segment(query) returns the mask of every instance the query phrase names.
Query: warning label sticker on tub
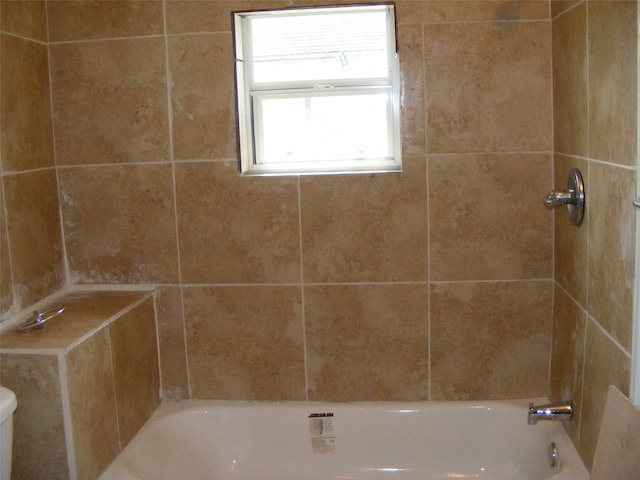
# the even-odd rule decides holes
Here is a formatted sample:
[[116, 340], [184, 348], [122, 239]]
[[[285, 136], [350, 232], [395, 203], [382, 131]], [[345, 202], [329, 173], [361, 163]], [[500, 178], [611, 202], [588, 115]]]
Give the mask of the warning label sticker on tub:
[[309, 422], [311, 446], [313, 453], [333, 453], [335, 449], [335, 438], [333, 422], [333, 413], [314, 413], [309, 415]]

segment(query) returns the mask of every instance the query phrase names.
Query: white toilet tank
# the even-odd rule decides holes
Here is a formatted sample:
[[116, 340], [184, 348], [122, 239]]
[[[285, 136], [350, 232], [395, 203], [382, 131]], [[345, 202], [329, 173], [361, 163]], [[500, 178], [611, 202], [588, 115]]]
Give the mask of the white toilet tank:
[[17, 406], [17, 401], [14, 393], [10, 390], [0, 386], [0, 480], [10, 480], [11, 476], [12, 447], [13, 443], [13, 413]]

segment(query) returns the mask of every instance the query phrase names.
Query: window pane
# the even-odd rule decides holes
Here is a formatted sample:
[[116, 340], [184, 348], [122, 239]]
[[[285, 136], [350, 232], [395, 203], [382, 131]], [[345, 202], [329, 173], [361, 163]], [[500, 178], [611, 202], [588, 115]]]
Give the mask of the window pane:
[[256, 110], [260, 127], [256, 140], [257, 163], [269, 163], [374, 159], [384, 159], [393, 157], [392, 139], [388, 137], [392, 120], [389, 91], [371, 93], [300, 96], [256, 96]]
[[387, 19], [386, 11], [382, 9], [378, 11], [351, 13], [340, 12], [316, 14], [272, 16], [251, 18], [251, 25], [254, 77], [255, 84], [263, 83], [295, 81], [313, 81], [355, 79], [371, 77], [378, 78], [387, 78], [389, 74], [388, 58]]

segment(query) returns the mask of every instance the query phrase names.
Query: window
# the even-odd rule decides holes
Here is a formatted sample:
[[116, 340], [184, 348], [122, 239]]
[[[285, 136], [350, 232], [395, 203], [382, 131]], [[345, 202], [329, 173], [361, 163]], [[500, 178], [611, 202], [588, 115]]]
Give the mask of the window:
[[234, 26], [240, 169], [242, 175], [262, 175], [401, 171], [399, 84], [398, 58], [396, 48], [394, 6], [389, 4], [331, 7], [296, 8], [268, 11], [234, 12]]

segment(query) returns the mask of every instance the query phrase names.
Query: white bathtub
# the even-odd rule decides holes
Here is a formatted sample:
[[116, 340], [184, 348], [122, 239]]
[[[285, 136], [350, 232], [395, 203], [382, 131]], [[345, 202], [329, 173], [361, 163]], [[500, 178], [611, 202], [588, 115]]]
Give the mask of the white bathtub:
[[[237, 479], [243, 480], [361, 479], [434, 480], [456, 479], [587, 480], [589, 475], [559, 421], [541, 421], [536, 425], [527, 425], [527, 402], [360, 403], [288, 403], [190, 401], [163, 404], [99, 479], [104, 480], [213, 480]], [[559, 459], [557, 466], [550, 467], [547, 460], [550, 442], [556, 443]]]

